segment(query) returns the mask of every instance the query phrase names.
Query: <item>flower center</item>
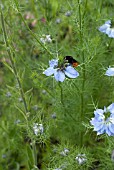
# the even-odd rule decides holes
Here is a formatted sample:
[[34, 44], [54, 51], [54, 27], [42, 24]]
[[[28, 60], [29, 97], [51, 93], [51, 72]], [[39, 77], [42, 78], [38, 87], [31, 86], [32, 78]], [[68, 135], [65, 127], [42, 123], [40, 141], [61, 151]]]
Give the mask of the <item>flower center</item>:
[[114, 30], [114, 21], [111, 21], [111, 28], [113, 28]]
[[106, 112], [105, 115], [105, 122], [110, 116], [110, 112]]
[[67, 63], [60, 63], [58, 66], [58, 70], [64, 71], [65, 69], [68, 65]]

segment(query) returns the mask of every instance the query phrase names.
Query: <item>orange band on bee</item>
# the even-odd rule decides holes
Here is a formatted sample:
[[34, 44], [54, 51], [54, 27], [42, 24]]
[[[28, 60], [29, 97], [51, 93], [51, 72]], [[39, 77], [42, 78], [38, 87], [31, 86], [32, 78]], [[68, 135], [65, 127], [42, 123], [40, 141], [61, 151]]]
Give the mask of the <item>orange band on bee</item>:
[[75, 67], [76, 67], [80, 64], [77, 62], [75, 62], [72, 64], [74, 68]]

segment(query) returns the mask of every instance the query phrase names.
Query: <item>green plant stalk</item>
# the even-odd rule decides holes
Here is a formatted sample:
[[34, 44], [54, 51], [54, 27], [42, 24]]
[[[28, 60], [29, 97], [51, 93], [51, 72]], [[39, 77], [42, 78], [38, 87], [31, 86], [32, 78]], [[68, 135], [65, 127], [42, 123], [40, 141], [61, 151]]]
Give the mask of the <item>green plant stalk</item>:
[[[13, 58], [14, 58], [14, 54], [13, 52], [13, 56], [10, 49], [10, 46], [8, 40], [6, 31], [4, 21], [4, 19], [3, 14], [1, 9], [1, 15], [2, 27], [4, 36], [4, 40], [6, 45], [7, 50], [11, 63], [13, 71], [19, 86], [20, 92], [20, 94], [22, 98], [25, 110], [25, 114], [27, 118], [27, 114], [29, 111], [28, 110], [26, 101], [22, 87], [20, 79], [18, 75], [18, 74]], [[34, 157], [36, 168], [37, 166], [37, 156], [35, 143], [34, 142], [33, 149]], [[28, 126], [28, 122], [27, 121], [27, 126]], [[25, 117], [26, 121], [28, 120], [26, 119]]]
[[20, 94], [22, 98], [25, 110], [26, 115], [28, 112], [27, 104], [25, 98], [21, 83], [20, 78], [19, 78], [17, 70], [13, 59], [14, 57], [14, 52], [13, 54], [13, 55], [12, 55], [10, 47], [8, 40], [8, 39], [5, 27], [4, 19], [3, 14], [1, 9], [1, 14], [2, 28], [4, 36], [4, 40], [6, 45], [7, 50], [11, 63], [13, 71], [19, 86], [20, 92]]
[[[81, 105], [80, 112], [81, 110], [80, 117], [80, 123], [82, 123], [84, 115], [84, 95], [85, 81], [85, 63], [84, 65], [85, 62], [84, 51], [82, 51], [82, 63], [83, 61], [82, 70], [82, 84], [80, 98], [81, 96], [81, 103], [80, 107]], [[79, 10], [79, 19], [80, 33], [80, 43], [83, 47], [83, 40], [82, 25], [82, 20], [81, 7], [80, 0], [78, 0]], [[81, 130], [80, 135], [80, 145], [82, 148], [83, 144], [83, 134]]]
[[16, 6], [19, 14], [23, 22], [30, 33], [33, 38], [39, 43], [37, 44], [40, 44], [43, 49], [52, 57], [53, 57], [53, 54], [49, 51], [45, 45], [42, 44], [44, 43], [41, 43], [39, 39], [37, 37], [35, 33], [31, 31], [29, 27], [21, 13], [19, 8], [19, 4], [18, 4], [17, 0], [14, 0]]
[[[102, 10], [103, 0], [101, 0], [99, 12], [101, 13]], [[99, 5], [99, 2], [98, 3]]]
[[112, 43], [112, 39], [113, 40], [111, 37], [108, 45], [108, 49], [109, 49]]
[[32, 8], [33, 11], [35, 12], [36, 11], [35, 7], [34, 0], [30, 0], [30, 4]]
[[[32, 146], [34, 157], [35, 165], [37, 166], [37, 159], [36, 146], [35, 141], [32, 142]], [[39, 168], [37, 168], [37, 169], [38, 169]]]
[[64, 107], [63, 95], [63, 90], [61, 84], [61, 82], [57, 83], [59, 84], [60, 92], [61, 97], [60, 95], [61, 100], [61, 104], [63, 105], [64, 108], [65, 106]]
[[65, 106], [64, 101], [63, 89], [60, 81], [59, 83], [60, 93], [60, 97], [61, 103], [65, 111], [65, 115], [64, 113], [65, 116], [69, 116], [73, 119], [72, 120], [76, 122], [77, 121], [72, 115], [72, 113], [70, 114], [71, 113], [67, 114], [66, 115], [67, 111], [67, 110]]
[[87, 9], [88, 0], [86, 0], [85, 3], [85, 5], [83, 15], [83, 19], [84, 19]]

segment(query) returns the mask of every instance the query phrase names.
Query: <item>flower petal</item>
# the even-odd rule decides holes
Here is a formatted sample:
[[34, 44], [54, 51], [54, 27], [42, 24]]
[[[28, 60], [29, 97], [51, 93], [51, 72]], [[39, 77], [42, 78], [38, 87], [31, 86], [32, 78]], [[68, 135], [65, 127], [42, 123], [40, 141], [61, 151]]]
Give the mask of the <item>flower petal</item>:
[[105, 126], [103, 126], [102, 129], [101, 129], [97, 131], [97, 135], [99, 135], [105, 133]]
[[105, 33], [109, 36], [111, 33], [111, 28], [109, 28], [111, 27], [107, 28]]
[[43, 73], [44, 74], [47, 76], [50, 76], [54, 74], [55, 70], [53, 67], [50, 67], [46, 69]]
[[98, 121], [103, 121], [105, 118], [104, 114], [104, 110], [100, 109], [96, 109], [94, 112], [95, 117], [97, 120]]
[[101, 26], [100, 26], [98, 30], [101, 32], [106, 33], [107, 28], [111, 27], [110, 26], [109, 24], [105, 24]]
[[45, 40], [47, 41], [45, 42], [51, 43], [52, 41], [52, 40], [50, 35], [46, 35]]
[[57, 59], [53, 59], [49, 61], [49, 66], [52, 67], [58, 66], [58, 60]]
[[106, 132], [108, 135], [109, 136], [113, 136], [113, 134], [110, 130], [109, 125], [107, 125], [106, 128]]
[[99, 131], [103, 129], [105, 129], [105, 124], [102, 123], [104, 122], [99, 122], [101, 123], [97, 122], [94, 126], [94, 131]]
[[114, 38], [114, 29], [112, 28], [111, 27], [110, 32], [108, 35], [110, 38]]
[[109, 124], [109, 129], [114, 136], [114, 124], [109, 123], [111, 124]]
[[63, 82], [65, 78], [65, 74], [60, 70], [57, 70], [54, 72], [54, 76], [57, 82], [58, 81]]
[[109, 20], [104, 23], [106, 24], [111, 25], [111, 20]]
[[110, 76], [114, 76], [114, 68], [108, 68], [108, 69], [105, 74], [105, 75]]
[[107, 107], [107, 109], [111, 112], [109, 113], [114, 114], [114, 103], [112, 103], [112, 104]]
[[79, 76], [79, 74], [73, 67], [69, 66], [67, 66], [64, 72], [66, 73], [64, 74], [70, 78], [75, 78]]

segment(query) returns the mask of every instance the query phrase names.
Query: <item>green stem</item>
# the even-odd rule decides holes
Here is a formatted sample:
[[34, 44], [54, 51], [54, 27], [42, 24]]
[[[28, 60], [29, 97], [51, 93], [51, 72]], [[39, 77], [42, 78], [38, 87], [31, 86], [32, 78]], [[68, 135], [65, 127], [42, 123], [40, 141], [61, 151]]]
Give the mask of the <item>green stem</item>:
[[72, 115], [72, 113], [67, 114], [68, 111], [67, 110], [64, 103], [63, 92], [62, 85], [61, 87], [61, 82], [59, 82], [60, 91], [61, 95], [61, 103], [63, 106], [65, 113], [64, 115], [67, 117], [68, 116], [70, 116], [72, 119], [73, 120], [76, 122], [77, 121]]
[[[81, 111], [80, 118], [80, 122], [82, 123], [84, 115], [84, 95], [85, 81], [85, 63], [84, 65], [85, 62], [84, 51], [82, 51], [82, 63], [83, 61], [82, 70], [82, 85], [80, 99], [81, 97], [81, 103], [80, 108], [81, 106], [80, 111]], [[83, 48], [83, 39], [82, 24], [82, 20], [81, 7], [80, 0], [78, 0], [79, 10], [79, 21], [80, 25], [79, 23], [80, 27], [80, 43]], [[83, 142], [83, 133], [81, 130], [80, 135], [80, 145], [82, 148]]]
[[83, 20], [86, 13], [87, 9], [88, 0], [86, 0], [85, 3], [85, 5], [83, 15]]
[[[26, 100], [24, 94], [21, 83], [20, 79], [18, 75], [18, 74], [14, 61], [14, 52], [13, 55], [10, 48], [10, 44], [9, 44], [6, 30], [4, 20], [3, 14], [1, 9], [1, 15], [2, 27], [4, 36], [4, 40], [6, 45], [7, 50], [11, 63], [13, 71], [19, 86], [20, 92], [20, 94], [22, 98], [25, 110], [26, 116], [28, 112], [28, 110]], [[36, 146], [34, 141], [33, 144], [33, 149], [35, 164], [35, 169], [39, 169], [37, 167], [37, 159]], [[28, 125], [28, 120], [27, 122], [27, 127]]]
[[10, 47], [8, 40], [8, 39], [5, 26], [3, 14], [1, 9], [1, 14], [2, 28], [4, 36], [4, 40], [6, 45], [7, 50], [11, 63], [13, 71], [19, 86], [20, 92], [23, 102], [25, 110], [26, 115], [28, 112], [27, 104], [25, 98], [21, 83], [20, 78], [19, 78], [17, 70], [15, 65], [14, 61], [13, 57], [14, 59], [14, 52], [13, 54], [13, 55], [12, 55]]
[[37, 167], [37, 157], [36, 146], [35, 141], [32, 142], [32, 146], [34, 157], [35, 164]]
[[[100, 11], [100, 14], [102, 10], [103, 0], [101, 0], [100, 7], [99, 13]], [[98, 3], [99, 5], [99, 2]]]
[[113, 39], [111, 37], [108, 45], [108, 50], [110, 47]]
[[63, 90], [61, 84], [61, 82], [59, 82], [60, 91], [61, 97], [61, 103], [63, 106], [64, 107], [63, 94]]
[[40, 44], [42, 48], [46, 51], [47, 51], [48, 54], [52, 57], [53, 57], [53, 55], [47, 48], [44, 44], [40, 42], [40, 41], [37, 37], [35, 33], [31, 31], [29, 27], [21, 13], [19, 7], [18, 1], [16, 0], [14, 0], [15, 3], [19, 14], [23, 22], [30, 33], [33, 38], [39, 43], [37, 44]]

